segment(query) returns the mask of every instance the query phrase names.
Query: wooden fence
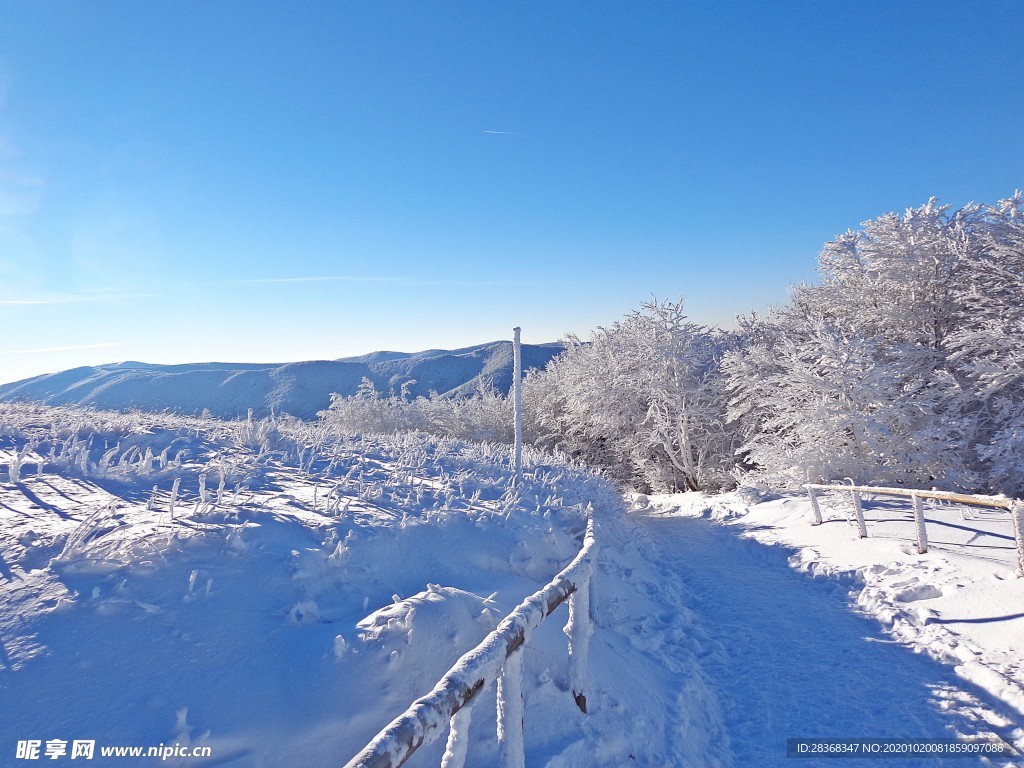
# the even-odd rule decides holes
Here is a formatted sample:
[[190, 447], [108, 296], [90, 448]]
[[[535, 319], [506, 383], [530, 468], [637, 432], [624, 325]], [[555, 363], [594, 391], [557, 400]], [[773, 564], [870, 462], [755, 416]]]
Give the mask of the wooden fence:
[[1013, 499], [939, 491], [848, 485], [805, 484], [809, 497], [814, 517], [814, 526], [823, 523], [816, 491], [839, 491], [851, 494], [859, 537], [865, 539], [868, 535], [865, 522], [861, 494], [884, 495], [911, 498], [917, 535], [917, 551], [921, 554], [928, 552], [928, 541], [923, 509], [921, 499], [933, 499], [969, 505], [1003, 509], [1009, 512], [1013, 527], [1018, 561], [1017, 576], [1024, 576], [1024, 502]]
[[465, 762], [473, 699], [493, 683], [497, 683], [497, 732], [501, 768], [525, 768], [522, 680], [523, 649], [536, 628], [560, 605], [568, 599], [569, 615], [567, 624], [570, 689], [581, 712], [587, 713], [586, 684], [587, 659], [592, 628], [590, 617], [590, 584], [598, 549], [592, 514], [589, 519], [582, 548], [570, 564], [543, 588], [519, 604], [477, 647], [463, 655], [429, 693], [412, 703], [408, 709], [389, 724], [357, 755], [348, 762], [345, 768], [398, 768], [420, 747], [435, 741], [449, 725], [447, 747], [441, 762], [442, 768], [462, 768]]

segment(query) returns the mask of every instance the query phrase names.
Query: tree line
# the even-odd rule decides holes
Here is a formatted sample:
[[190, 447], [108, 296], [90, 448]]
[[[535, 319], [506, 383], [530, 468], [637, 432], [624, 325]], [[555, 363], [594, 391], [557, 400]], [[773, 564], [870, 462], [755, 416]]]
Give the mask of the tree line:
[[[1024, 488], [1024, 199], [1019, 193], [994, 205], [947, 206], [933, 199], [922, 206], [878, 217], [826, 243], [818, 257], [818, 281], [793, 287], [787, 302], [764, 313], [739, 317], [733, 331], [692, 323], [686, 318], [682, 301], [650, 301], [609, 327], [596, 328], [588, 342], [570, 336], [565, 352], [524, 379], [524, 427], [527, 441], [564, 452], [603, 469], [613, 480], [641, 490], [720, 490], [750, 479], [778, 486], [848, 479], [857, 482], [951, 488], [1022, 495]], [[382, 396], [368, 382], [351, 398], [335, 397], [322, 418], [349, 431], [387, 432], [413, 429], [480, 440], [511, 441], [511, 403], [499, 393], [483, 391], [473, 398]]]

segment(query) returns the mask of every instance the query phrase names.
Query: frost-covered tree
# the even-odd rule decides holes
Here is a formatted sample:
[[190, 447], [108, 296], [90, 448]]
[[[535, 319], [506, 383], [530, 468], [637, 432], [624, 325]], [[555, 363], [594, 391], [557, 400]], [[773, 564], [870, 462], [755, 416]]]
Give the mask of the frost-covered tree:
[[610, 327], [597, 329], [587, 345], [573, 339], [567, 351], [525, 382], [524, 399], [536, 442], [560, 448], [606, 470], [619, 481], [654, 489], [716, 489], [730, 484], [735, 445], [725, 422], [726, 397], [719, 362], [730, 341], [728, 334], [686, 321], [682, 303], [653, 301]]
[[902, 215], [891, 213], [863, 223], [860, 231], [849, 231], [826, 244], [819, 257], [820, 284], [813, 286], [798, 286], [794, 291], [794, 303], [861, 334], [891, 343], [906, 343], [940, 352], [946, 349], [947, 338], [962, 323], [964, 308], [962, 287], [979, 246], [979, 226], [984, 220], [982, 208], [972, 204], [959, 209], [939, 205], [934, 198], [923, 206], [909, 209]]
[[[651, 302], [609, 327], [597, 329], [587, 344], [571, 338], [569, 348], [542, 371], [531, 372], [524, 384], [526, 441], [565, 451], [605, 470], [621, 483], [649, 489], [715, 489], [730, 485], [735, 468], [755, 469], [785, 483], [851, 478], [866, 483], [899, 483], [995, 490], [1024, 495], [1024, 204], [1021, 193], [990, 208], [972, 204], [956, 209], [935, 202], [871, 220], [825, 244], [819, 258], [819, 282], [794, 287], [789, 302], [765, 315], [743, 318], [735, 335], [687, 322], [681, 302]], [[474, 439], [511, 441], [511, 406], [507, 398], [485, 391], [470, 399], [382, 397], [367, 383], [354, 398], [335, 398], [327, 418], [350, 431], [396, 431], [416, 429]]]
[[949, 337], [950, 360], [964, 384], [964, 396], [959, 404], [960, 418], [971, 425], [977, 460], [992, 489], [1016, 496], [1024, 495], [1024, 197], [1019, 190], [1014, 196], [985, 211], [984, 226], [968, 278], [962, 286], [963, 302], [966, 308], [964, 321]]
[[849, 478], [857, 482], [928, 484], [952, 472], [947, 459], [945, 434], [936, 434], [932, 415], [937, 405], [926, 383], [904, 368], [900, 359], [906, 345], [887, 345], [878, 340], [846, 331], [827, 318], [808, 319], [795, 326], [792, 316], [777, 313], [767, 319], [748, 318], [741, 323], [742, 343], [723, 362], [733, 394], [729, 415], [742, 430], [744, 441], [740, 449], [748, 463], [757, 467], [772, 480], [786, 484]]
[[730, 412], [745, 436], [744, 449], [765, 472], [791, 480], [836, 480], [849, 476], [862, 481], [967, 486], [977, 484], [973, 457], [974, 425], [964, 415], [972, 401], [971, 381], [952, 360], [952, 341], [970, 321], [971, 308], [965, 290], [980, 255], [986, 249], [987, 213], [975, 204], [954, 210], [930, 200], [926, 205], [863, 223], [861, 231], [845, 233], [825, 245], [819, 259], [820, 284], [794, 287], [790, 302], [763, 319], [749, 318], [740, 332], [745, 340], [725, 361], [733, 396]]

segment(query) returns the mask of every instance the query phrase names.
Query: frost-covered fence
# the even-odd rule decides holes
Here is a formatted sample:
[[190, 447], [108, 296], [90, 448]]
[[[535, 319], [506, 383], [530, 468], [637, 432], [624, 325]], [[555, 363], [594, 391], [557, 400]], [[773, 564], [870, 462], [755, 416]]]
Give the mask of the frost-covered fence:
[[501, 768], [525, 768], [522, 680], [523, 649], [538, 626], [563, 602], [569, 601], [569, 618], [567, 626], [570, 683], [575, 701], [582, 712], [587, 713], [586, 686], [586, 668], [592, 627], [589, 615], [589, 586], [596, 560], [597, 546], [593, 517], [588, 522], [582, 548], [570, 564], [543, 588], [519, 604], [477, 647], [463, 655], [429, 693], [412, 703], [408, 709], [389, 724], [357, 755], [347, 764], [345, 768], [398, 768], [420, 747], [436, 740], [450, 722], [447, 747], [442, 760], [442, 768], [462, 768], [465, 762], [473, 698], [492, 684], [497, 683], [497, 733]]
[[816, 491], [840, 491], [852, 494], [859, 535], [862, 539], [867, 537], [861, 500], [861, 494], [885, 495], [911, 498], [917, 534], [917, 549], [920, 554], [928, 552], [928, 541], [921, 499], [932, 499], [962, 504], [1008, 510], [1013, 525], [1018, 564], [1017, 576], [1024, 576], [1024, 502], [1014, 499], [940, 491], [848, 485], [805, 484], [814, 516], [814, 526], [823, 523]]

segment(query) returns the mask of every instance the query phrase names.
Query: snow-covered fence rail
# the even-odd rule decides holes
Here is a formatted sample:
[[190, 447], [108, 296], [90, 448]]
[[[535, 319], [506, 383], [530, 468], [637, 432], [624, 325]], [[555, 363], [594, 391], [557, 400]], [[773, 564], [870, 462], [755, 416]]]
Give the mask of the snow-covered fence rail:
[[582, 548], [570, 564], [543, 588], [524, 600], [475, 648], [463, 655], [428, 694], [418, 699], [381, 731], [362, 751], [346, 764], [346, 768], [396, 768], [404, 764], [417, 749], [436, 740], [450, 722], [447, 746], [441, 762], [442, 768], [462, 768], [465, 761], [473, 699], [493, 683], [497, 683], [497, 733], [501, 768], [525, 768], [522, 681], [523, 648], [541, 622], [566, 600], [569, 604], [569, 616], [565, 631], [568, 637], [569, 681], [576, 704], [582, 712], [587, 713], [586, 683], [589, 643], [592, 632], [590, 616], [590, 583], [598, 550], [593, 517], [588, 522]]
[[823, 523], [816, 491], [843, 491], [851, 494], [860, 538], [867, 538], [867, 533], [861, 500], [861, 494], [885, 495], [911, 498], [917, 534], [917, 552], [924, 555], [928, 550], [928, 542], [921, 499], [932, 499], [976, 506], [1008, 510], [1013, 525], [1017, 554], [1019, 576], [1024, 576], [1024, 502], [1014, 499], [940, 491], [848, 485], [805, 484], [813, 511], [815, 526]]

